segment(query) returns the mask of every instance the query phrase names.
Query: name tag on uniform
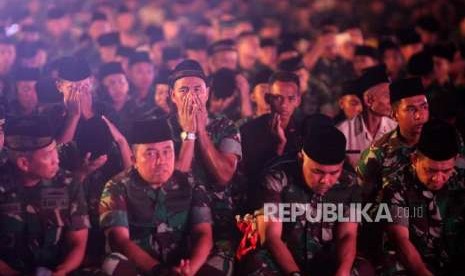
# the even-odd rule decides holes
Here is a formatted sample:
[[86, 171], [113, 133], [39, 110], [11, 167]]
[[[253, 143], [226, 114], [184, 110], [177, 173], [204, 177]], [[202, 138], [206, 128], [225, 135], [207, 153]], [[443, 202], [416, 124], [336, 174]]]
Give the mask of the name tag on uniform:
[[66, 188], [46, 188], [41, 191], [41, 207], [44, 209], [64, 209], [68, 208], [69, 202], [68, 194], [67, 193]]

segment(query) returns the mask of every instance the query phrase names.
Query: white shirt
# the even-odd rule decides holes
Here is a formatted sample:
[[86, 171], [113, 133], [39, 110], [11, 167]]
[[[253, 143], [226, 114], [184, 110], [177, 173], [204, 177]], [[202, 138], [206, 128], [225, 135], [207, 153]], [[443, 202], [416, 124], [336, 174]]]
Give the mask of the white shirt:
[[387, 117], [382, 117], [380, 125], [375, 137], [372, 137], [365, 124], [361, 114], [352, 119], [341, 122], [337, 127], [345, 136], [347, 141], [346, 148], [346, 155], [351, 165], [355, 168], [360, 158], [361, 153], [366, 149], [370, 147], [375, 141], [379, 139], [385, 134], [393, 130], [397, 127], [397, 123], [393, 120]]

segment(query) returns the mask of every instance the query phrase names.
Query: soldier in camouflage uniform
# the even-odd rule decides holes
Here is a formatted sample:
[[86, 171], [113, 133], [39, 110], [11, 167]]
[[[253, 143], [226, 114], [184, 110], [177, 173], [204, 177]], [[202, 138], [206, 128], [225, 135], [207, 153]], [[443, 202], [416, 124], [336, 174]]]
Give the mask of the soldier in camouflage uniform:
[[390, 240], [385, 249], [389, 255], [383, 271], [384, 275], [464, 275], [465, 268], [463, 264], [465, 224], [465, 191], [463, 171], [454, 169], [455, 159], [458, 153], [458, 146], [454, 127], [439, 121], [432, 121], [425, 124], [416, 151], [412, 156], [412, 165], [405, 167], [386, 179], [386, 187], [383, 192], [383, 201], [389, 205], [393, 221], [387, 225], [386, 230], [389, 234]]
[[207, 189], [211, 198], [211, 204], [213, 220], [213, 234], [215, 246], [212, 254], [207, 262], [210, 266], [215, 267], [226, 275], [230, 275], [232, 271], [235, 251], [237, 244], [238, 235], [234, 219], [235, 214], [232, 197], [232, 179], [239, 161], [242, 155], [239, 131], [233, 122], [223, 116], [212, 116], [208, 114], [206, 106], [209, 91], [206, 85], [206, 78], [199, 64], [192, 60], [186, 60], [177, 66], [170, 77], [170, 92], [172, 100], [177, 109], [177, 113], [169, 117], [169, 122], [173, 130], [177, 159], [177, 168], [182, 171], [192, 171], [194, 177], [207, 184]]
[[141, 273], [148, 275], [173, 275], [170, 273], [180, 273], [184, 275], [218, 275], [215, 269], [204, 265], [213, 245], [211, 225], [212, 219], [207, 194], [204, 186], [194, 180], [191, 174], [174, 171], [175, 159], [174, 145], [170, 128], [164, 119], [136, 122], [133, 127], [132, 141], [136, 165], [116, 176], [105, 185], [100, 204], [100, 217], [101, 227], [105, 229], [107, 240], [113, 252], [118, 253], [110, 255], [103, 263], [103, 270], [110, 275], [134, 275]]
[[[424, 88], [419, 78], [411, 78], [409, 79], [402, 79], [391, 83], [389, 87], [390, 93], [390, 100], [393, 111], [394, 117], [398, 124], [396, 129], [387, 133], [378, 140], [373, 143], [369, 148], [362, 152], [356, 171], [362, 180], [362, 185], [363, 189], [362, 196], [364, 202], [379, 202], [384, 179], [395, 172], [402, 167], [410, 163], [410, 154], [415, 150], [415, 146], [418, 141], [423, 124], [429, 119], [428, 103], [425, 94]], [[362, 254], [370, 258], [372, 262], [378, 267], [383, 258], [382, 249], [382, 230], [380, 225], [371, 223], [372, 224], [363, 224], [360, 230], [360, 240], [359, 247]], [[375, 215], [376, 211], [375, 207], [370, 212]]]
[[70, 173], [60, 169], [56, 144], [52, 136], [52, 132], [46, 124], [46, 119], [39, 117], [11, 119], [6, 126], [6, 146], [8, 150], [9, 160], [0, 170], [0, 275], [27, 275], [35, 273], [39, 270], [46, 271], [52, 275], [67, 275], [79, 267], [85, 252], [89, 223], [86, 202], [81, 184], [73, 179]]
[[[253, 275], [336, 275], [348, 275], [352, 273], [356, 275], [371, 275], [373, 271], [368, 263], [356, 257], [357, 222], [329, 222], [322, 219], [309, 220], [307, 214], [300, 214], [293, 220], [284, 222], [268, 220], [265, 207], [265, 248], [248, 255], [244, 263], [245, 270], [244, 274]], [[346, 141], [342, 133], [330, 125], [313, 131], [306, 137], [299, 161], [283, 163], [271, 169], [264, 179], [263, 203], [274, 205], [285, 203], [292, 203], [309, 204], [310, 208], [306, 210], [314, 219], [318, 204], [325, 203], [342, 204], [344, 215], [349, 213], [350, 203], [361, 202], [360, 194], [361, 190], [358, 185], [356, 175], [343, 169]]]
[[393, 109], [394, 117], [398, 123], [398, 128], [386, 134], [369, 148], [363, 152], [357, 167], [357, 172], [362, 179], [364, 190], [364, 200], [369, 201], [374, 201], [382, 187], [382, 179], [386, 177], [410, 162], [410, 155], [414, 150], [415, 146], [419, 139], [422, 127], [429, 117], [428, 104], [425, 94], [424, 88], [419, 78], [400, 79], [390, 85], [390, 101]]

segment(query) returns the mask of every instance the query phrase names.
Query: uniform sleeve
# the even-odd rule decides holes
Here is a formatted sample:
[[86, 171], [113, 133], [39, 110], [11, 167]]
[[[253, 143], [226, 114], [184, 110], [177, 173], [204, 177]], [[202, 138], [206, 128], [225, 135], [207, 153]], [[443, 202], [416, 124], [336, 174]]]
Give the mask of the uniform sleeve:
[[224, 134], [219, 144], [219, 149], [221, 152], [234, 154], [239, 157], [239, 161], [242, 157], [241, 137], [239, 130], [235, 124], [231, 121], [227, 121], [225, 120], [223, 132]]
[[376, 188], [381, 188], [381, 162], [379, 161], [383, 159], [382, 149], [372, 146], [362, 152], [359, 163], [356, 168], [357, 173], [361, 180], [362, 191], [362, 195], [365, 199], [370, 197], [370, 196]]
[[397, 183], [398, 179], [393, 177], [391, 180], [388, 180], [388, 185], [383, 191], [383, 198], [382, 202], [387, 205], [393, 221], [389, 224], [400, 225], [407, 227], [409, 226], [409, 222], [408, 213], [405, 212], [407, 205], [405, 198], [405, 194], [398, 182]]
[[105, 229], [106, 228], [118, 226], [129, 227], [128, 219], [127, 214], [127, 210], [126, 197], [124, 191], [124, 186], [120, 183], [110, 180], [105, 186], [101, 197], [99, 206], [100, 220], [100, 227]]
[[263, 200], [262, 204], [269, 203], [281, 203], [281, 193], [284, 188], [288, 185], [288, 179], [286, 174], [282, 171], [271, 171], [265, 175], [262, 184], [262, 188], [263, 194], [262, 198]]
[[80, 182], [74, 181], [70, 186], [69, 192], [70, 200], [70, 227], [69, 227], [71, 231], [75, 231], [91, 227], [90, 224], [89, 218], [87, 204], [82, 184]]
[[201, 183], [194, 183], [192, 198], [191, 208], [190, 213], [190, 221], [192, 225], [203, 223], [208, 223], [212, 224], [212, 216], [210, 206], [210, 198], [207, 191], [205, 186]]

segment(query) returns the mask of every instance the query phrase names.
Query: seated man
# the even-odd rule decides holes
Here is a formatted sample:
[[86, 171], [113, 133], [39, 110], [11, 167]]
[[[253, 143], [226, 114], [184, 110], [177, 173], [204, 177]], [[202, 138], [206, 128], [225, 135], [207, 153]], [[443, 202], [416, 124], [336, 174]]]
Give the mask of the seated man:
[[[327, 220], [322, 214], [325, 203], [343, 209], [339, 214], [349, 212], [349, 204], [361, 201], [360, 188], [357, 184], [355, 175], [343, 169], [345, 154], [345, 136], [333, 126], [323, 126], [314, 130], [307, 135], [298, 160], [275, 167], [265, 175], [263, 195], [265, 228], [265, 246], [267, 250], [260, 250], [247, 257], [244, 265], [246, 272], [255, 275], [350, 275], [354, 270], [358, 270], [359, 275], [372, 275], [372, 270], [368, 263], [356, 261], [356, 241], [358, 224], [352, 220]], [[305, 209], [293, 214], [292, 210], [287, 209], [289, 217], [279, 211], [284, 204], [305, 204]]]
[[249, 121], [240, 128], [241, 133], [243, 154], [244, 158], [242, 164], [244, 172], [247, 178], [248, 196], [248, 208], [254, 210], [258, 208], [255, 196], [260, 188], [258, 184], [263, 170], [274, 161], [281, 156], [288, 154], [292, 154], [296, 155], [300, 148], [302, 137], [302, 121], [296, 115], [296, 111], [301, 101], [301, 96], [299, 90], [299, 79], [296, 74], [289, 72], [278, 72], [271, 75], [269, 82], [270, 91], [265, 98], [271, 109], [271, 113], [266, 114]]
[[383, 201], [388, 204], [393, 221], [387, 225], [386, 230], [396, 253], [384, 269], [387, 275], [464, 275], [463, 255], [464, 233], [465, 190], [463, 175], [459, 176], [454, 169], [455, 161], [458, 153], [458, 149], [455, 128], [445, 123], [438, 121], [431, 121], [424, 125], [415, 153], [411, 157], [412, 165], [404, 168], [386, 179], [386, 185], [383, 194]]
[[84, 257], [88, 232], [89, 222], [85, 197], [80, 183], [73, 180], [70, 173], [60, 170], [56, 141], [52, 137], [52, 132], [45, 117], [34, 117], [11, 119], [6, 126], [6, 134], [5, 145], [8, 151], [9, 161], [0, 168], [0, 275], [25, 275], [47, 271], [48, 275], [68, 275], [79, 267]]
[[119, 252], [111, 255], [104, 262], [102, 269], [109, 275], [136, 275], [141, 272], [150, 275], [163, 275], [173, 273], [178, 273], [184, 275], [199, 275], [211, 273], [206, 266], [202, 267], [207, 259], [213, 244], [211, 224], [212, 220], [205, 189], [202, 185], [194, 182], [192, 175], [174, 170], [175, 158], [174, 144], [172, 138], [172, 134], [166, 120], [160, 119], [135, 122], [133, 126], [132, 141], [135, 160], [135, 165], [116, 176], [107, 183], [102, 194], [100, 205], [100, 217], [101, 227], [105, 229], [107, 240], [113, 252]]
[[390, 101], [389, 81], [384, 64], [379, 66], [371, 67], [366, 69], [363, 74], [358, 80], [359, 97], [362, 99], [363, 111], [358, 115], [352, 119], [348, 119], [340, 123], [337, 127], [345, 136], [347, 140], [346, 151], [347, 158], [351, 165], [355, 168], [360, 159], [361, 153], [368, 148], [387, 133], [392, 131], [397, 127], [397, 123], [389, 117], [392, 112]]
[[235, 226], [234, 216], [236, 213], [237, 201], [233, 196], [236, 184], [234, 177], [238, 163], [242, 158], [241, 140], [239, 131], [233, 122], [224, 116], [209, 114], [207, 104], [210, 94], [210, 89], [207, 85], [208, 80], [199, 63], [193, 60], [185, 60], [176, 66], [169, 78], [171, 99], [177, 111], [168, 117], [169, 123], [173, 130], [175, 147], [177, 156], [176, 169], [183, 172], [191, 171], [194, 176], [206, 185], [207, 191], [211, 198], [211, 206], [213, 221], [213, 236], [214, 244], [213, 253], [207, 261], [209, 266], [218, 268], [214, 275], [232, 275], [235, 248], [237, 247], [237, 230]]

